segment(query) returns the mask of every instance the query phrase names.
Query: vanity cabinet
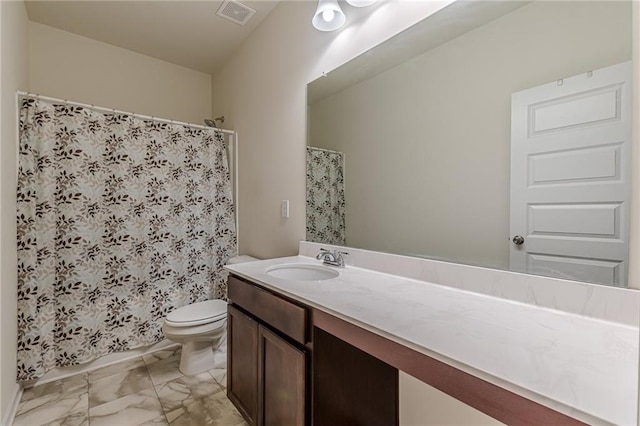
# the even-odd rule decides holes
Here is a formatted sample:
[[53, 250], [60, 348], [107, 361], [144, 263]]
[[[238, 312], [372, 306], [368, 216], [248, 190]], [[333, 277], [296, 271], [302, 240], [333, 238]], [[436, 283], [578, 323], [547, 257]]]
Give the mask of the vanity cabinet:
[[250, 425], [271, 426], [283, 425], [300, 426], [308, 424], [308, 374], [309, 352], [305, 345], [308, 335], [308, 308], [300, 306], [245, 281], [230, 276], [228, 289], [230, 304], [228, 308], [228, 360], [227, 395]]
[[256, 424], [258, 405], [258, 365], [257, 361], [258, 347], [258, 322], [248, 315], [230, 305], [229, 304], [227, 317], [228, 335], [228, 357], [227, 392], [230, 399], [250, 425]]
[[[251, 425], [282, 426], [303, 426], [311, 424], [319, 426], [392, 426], [398, 424], [398, 369], [357, 348], [341, 337], [322, 330], [316, 326], [316, 319], [332, 317], [251, 282], [231, 275], [228, 282], [228, 358], [227, 393], [229, 398]], [[340, 334], [341, 327], [328, 327]]]

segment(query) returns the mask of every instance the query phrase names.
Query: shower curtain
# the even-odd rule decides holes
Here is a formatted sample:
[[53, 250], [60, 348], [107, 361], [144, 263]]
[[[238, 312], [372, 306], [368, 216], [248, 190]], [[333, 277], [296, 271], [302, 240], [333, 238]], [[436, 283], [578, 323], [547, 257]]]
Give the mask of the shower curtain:
[[212, 298], [226, 298], [226, 280], [221, 268], [236, 251], [235, 225], [229, 173], [223, 134], [214, 131], [139, 119], [130, 115], [98, 112], [88, 108], [27, 98], [21, 104], [18, 190], [17, 195], [18, 277], [18, 380], [34, 380], [52, 368], [83, 363], [108, 353], [122, 351], [159, 342], [163, 337], [161, 326], [166, 313], [183, 305]]
[[344, 183], [344, 157], [343, 153], [312, 147], [307, 147], [306, 218], [306, 241], [319, 242], [337, 245], [345, 245], [345, 206]]

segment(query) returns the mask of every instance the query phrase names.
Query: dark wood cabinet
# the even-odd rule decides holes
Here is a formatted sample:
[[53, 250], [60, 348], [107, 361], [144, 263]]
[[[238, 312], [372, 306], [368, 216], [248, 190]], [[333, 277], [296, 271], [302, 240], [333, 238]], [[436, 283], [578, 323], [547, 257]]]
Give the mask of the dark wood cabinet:
[[299, 305], [249, 283], [230, 276], [228, 290], [229, 298], [234, 305], [239, 306], [253, 316], [289, 338], [303, 345], [308, 342], [308, 308]]
[[293, 425], [306, 425], [305, 411], [307, 398], [306, 391], [307, 359], [306, 352], [289, 343], [261, 324], [259, 330], [259, 358], [258, 367], [259, 387], [258, 410], [258, 424], [268, 426]]
[[397, 369], [316, 326], [316, 318], [331, 317], [291, 299], [235, 276], [230, 276], [228, 282], [229, 307], [228, 324], [228, 396], [251, 426], [339, 426], [392, 426], [398, 424], [398, 374]]
[[308, 352], [304, 345], [308, 339], [308, 308], [296, 304], [258, 287], [230, 276], [229, 281], [229, 298], [231, 302], [228, 308], [228, 396], [250, 425], [263, 426], [304, 426], [309, 424], [308, 409], [309, 405], [307, 376], [309, 359]]
[[256, 320], [230, 305], [228, 309], [228, 340], [227, 347], [228, 355], [227, 393], [229, 398], [238, 409], [249, 424], [257, 425], [258, 401], [258, 347], [259, 325]]

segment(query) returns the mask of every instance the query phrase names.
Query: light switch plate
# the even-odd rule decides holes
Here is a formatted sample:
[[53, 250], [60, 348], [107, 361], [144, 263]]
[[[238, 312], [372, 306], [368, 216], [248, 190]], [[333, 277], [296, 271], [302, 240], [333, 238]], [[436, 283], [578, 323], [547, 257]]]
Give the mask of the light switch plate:
[[282, 200], [281, 203], [281, 216], [284, 218], [289, 218], [289, 200]]

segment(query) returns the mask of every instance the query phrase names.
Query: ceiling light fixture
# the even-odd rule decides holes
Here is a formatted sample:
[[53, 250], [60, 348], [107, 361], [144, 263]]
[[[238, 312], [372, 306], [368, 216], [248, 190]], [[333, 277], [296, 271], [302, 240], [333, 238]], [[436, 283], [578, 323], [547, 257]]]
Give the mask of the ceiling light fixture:
[[[333, 31], [342, 27], [346, 21], [346, 17], [337, 0], [318, 0], [318, 4], [317, 9], [312, 19], [312, 24], [317, 30], [324, 31]], [[351, 6], [359, 8], [369, 6], [377, 2], [377, 0], [345, 0]]]
[[315, 28], [320, 31], [333, 31], [342, 27], [346, 21], [346, 17], [336, 0], [319, 0], [317, 9], [312, 19], [312, 23]]
[[375, 3], [377, 1], [375, 0], [346, 0], [346, 2], [350, 5], [354, 7], [366, 7], [371, 5]]

